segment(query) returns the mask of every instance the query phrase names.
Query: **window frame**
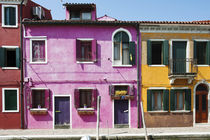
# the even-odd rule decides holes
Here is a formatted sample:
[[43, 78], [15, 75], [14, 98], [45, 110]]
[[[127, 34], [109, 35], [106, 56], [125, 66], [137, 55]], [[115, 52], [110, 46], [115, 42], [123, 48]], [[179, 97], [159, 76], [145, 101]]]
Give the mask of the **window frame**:
[[117, 61], [119, 61], [117, 65], [116, 62], [116, 60], [114, 60], [114, 43], [115, 45], [114, 40], [114, 36], [119, 32], [123, 32], [127, 33], [127, 34], [129, 38], [128, 46], [129, 48], [129, 42], [133, 41], [132, 40], [132, 36], [130, 32], [131, 31], [127, 31], [129, 30], [122, 28], [118, 28], [120, 29], [116, 29], [112, 34], [112, 67], [130, 67], [134, 66], [130, 64], [123, 65], [122, 62], [122, 55], [120, 52], [120, 60]]
[[[2, 88], [2, 112], [19, 112], [19, 88]], [[17, 95], [17, 110], [5, 110], [5, 91], [7, 90], [16, 90], [17, 92], [16, 91]]]
[[[45, 38], [34, 38], [30, 39], [30, 64], [47, 64], [48, 61], [47, 56], [48, 52], [47, 54], [47, 39]], [[32, 55], [32, 45], [33, 41], [45, 41], [45, 61], [39, 62], [33, 62], [33, 61], [32, 58], [33, 60]]]
[[[15, 50], [16, 51], [17, 48], [19, 48], [19, 46], [2, 46], [2, 48], [5, 48], [5, 49], [11, 49], [11, 50]], [[7, 67], [7, 66], [2, 67], [2, 69], [13, 69], [16, 70], [16, 69], [19, 69], [19, 67], [16, 66], [16, 67]], [[16, 56], [16, 59], [17, 59], [17, 56]], [[4, 56], [5, 57], [5, 56]], [[5, 58], [4, 58], [5, 59]], [[5, 61], [5, 60], [4, 61]], [[15, 60], [16, 61], [16, 60]]]
[[[18, 6], [16, 5], [2, 5], [2, 27], [15, 28], [19, 27], [18, 26]], [[4, 11], [6, 10], [3, 10], [7, 7], [14, 7], [15, 8], [16, 16], [15, 14], [16, 18], [16, 22], [15, 20], [16, 25], [5, 25], [5, 20], [4, 22], [5, 16], [4, 17], [5, 12]]]
[[[90, 11], [70, 11], [70, 16], [69, 15], [71, 21], [72, 20], [76, 20], [74, 21], [81, 20], [92, 20], [92, 12]], [[82, 13], [83, 14], [84, 13], [90, 13], [90, 19], [83, 19]], [[72, 14], [71, 13], [76, 13], [76, 12], [80, 14], [80, 16], [78, 18], [72, 19]]]

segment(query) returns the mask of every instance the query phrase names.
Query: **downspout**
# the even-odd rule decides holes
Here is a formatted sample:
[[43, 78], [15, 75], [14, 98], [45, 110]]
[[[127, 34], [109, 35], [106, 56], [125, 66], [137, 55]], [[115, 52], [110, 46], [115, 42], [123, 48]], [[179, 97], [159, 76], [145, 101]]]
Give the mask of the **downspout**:
[[137, 38], [137, 116], [138, 124], [138, 128], [140, 128], [140, 77], [139, 79], [140, 73], [139, 58], [139, 26], [140, 25], [136, 24]]
[[22, 129], [26, 128], [24, 126], [24, 117], [23, 119], [24, 113], [24, 109], [23, 96], [24, 98], [23, 93], [23, 39], [22, 24], [22, 12], [23, 4], [24, 0], [22, 0], [20, 4], [20, 61], [21, 77], [21, 83], [20, 92], [21, 98], [20, 98], [21, 114], [21, 127]]

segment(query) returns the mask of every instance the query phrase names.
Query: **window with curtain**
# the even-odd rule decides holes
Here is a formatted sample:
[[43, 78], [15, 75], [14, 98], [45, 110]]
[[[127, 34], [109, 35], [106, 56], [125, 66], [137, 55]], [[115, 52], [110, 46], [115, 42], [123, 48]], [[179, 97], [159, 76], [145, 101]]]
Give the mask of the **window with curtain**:
[[32, 43], [32, 62], [45, 62], [46, 60], [45, 54], [46, 48], [45, 40], [33, 40]]
[[194, 41], [194, 57], [197, 61], [197, 64], [200, 65], [210, 65], [210, 41]]

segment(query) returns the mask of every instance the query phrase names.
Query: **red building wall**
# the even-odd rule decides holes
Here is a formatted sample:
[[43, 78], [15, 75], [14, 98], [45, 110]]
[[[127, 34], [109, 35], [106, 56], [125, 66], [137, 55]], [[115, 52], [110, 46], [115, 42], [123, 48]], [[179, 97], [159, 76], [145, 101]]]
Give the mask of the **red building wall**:
[[[12, 69], [6, 70], [8, 69], [2, 69], [0, 66], [0, 129], [16, 129], [21, 128], [21, 109], [20, 100], [21, 96], [20, 89], [20, 83], [21, 75], [20, 77], [21, 70], [19, 69]], [[0, 4], [0, 47], [5, 46], [19, 46], [20, 48], [20, 18], [19, 20], [20, 14], [20, 5], [18, 5], [18, 27], [16, 28], [2, 27], [2, 4]], [[19, 112], [2, 112], [2, 88], [19, 88]], [[35, 3], [30, 0], [27, 1], [29, 2], [25, 5], [23, 5], [23, 18], [31, 19], [33, 18], [32, 11], [32, 7], [39, 6], [41, 6]], [[53, 19], [49, 10], [43, 7], [43, 9], [45, 12], [45, 19]], [[11, 5], [13, 4], [9, 4], [7, 5]], [[8, 4], [3, 4], [6, 5]]]

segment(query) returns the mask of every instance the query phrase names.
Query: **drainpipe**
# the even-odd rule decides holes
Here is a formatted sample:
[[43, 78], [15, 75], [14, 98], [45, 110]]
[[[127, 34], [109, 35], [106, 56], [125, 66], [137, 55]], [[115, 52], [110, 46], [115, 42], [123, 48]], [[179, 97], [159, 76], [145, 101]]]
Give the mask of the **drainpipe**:
[[23, 119], [24, 113], [23, 115], [24, 111], [24, 109], [23, 96], [24, 98], [23, 93], [23, 40], [22, 25], [22, 12], [23, 4], [24, 0], [22, 0], [20, 4], [20, 61], [21, 77], [21, 82], [20, 93], [21, 97], [20, 98], [21, 114], [21, 127], [22, 129], [26, 128], [24, 126], [24, 117]]
[[139, 26], [140, 25], [136, 24], [137, 38], [137, 116], [138, 124], [138, 128], [140, 128], [140, 78], [139, 80], [140, 73], [139, 58]]

